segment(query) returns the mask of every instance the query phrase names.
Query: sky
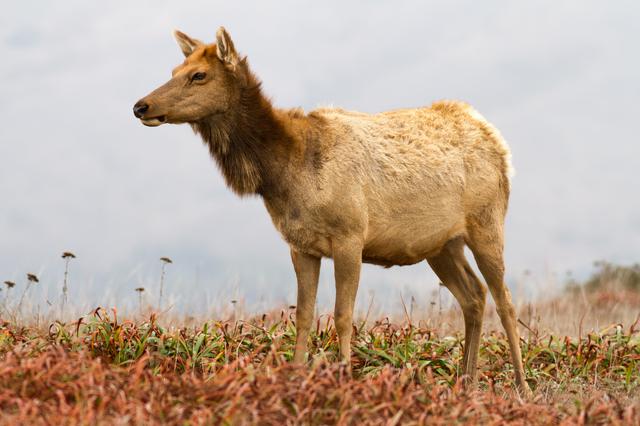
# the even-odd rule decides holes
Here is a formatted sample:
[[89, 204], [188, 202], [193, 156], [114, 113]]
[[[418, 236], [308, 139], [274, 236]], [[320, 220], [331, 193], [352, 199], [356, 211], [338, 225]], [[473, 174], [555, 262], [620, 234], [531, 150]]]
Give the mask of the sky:
[[[637, 2], [557, 1], [522, 2], [476, 1], [230, 2], [226, 1], [46, 2], [29, 0], [4, 4], [0, 23], [0, 278], [24, 284], [26, 271], [39, 274], [42, 283], [34, 296], [54, 302], [59, 295], [64, 267], [60, 254], [69, 249], [78, 256], [70, 265], [71, 298], [88, 307], [135, 303], [134, 287], [144, 286], [150, 304], [157, 295], [161, 256], [169, 256], [175, 262], [167, 267], [166, 292], [175, 310], [200, 311], [238, 299], [257, 309], [295, 302], [295, 278], [286, 245], [274, 229], [260, 198], [238, 198], [227, 189], [207, 150], [187, 125], [145, 128], [131, 115], [134, 102], [168, 79], [172, 68], [184, 59], [171, 34], [176, 28], [210, 43], [218, 27], [224, 25], [278, 107], [302, 107], [307, 111], [327, 105], [368, 112], [427, 105], [442, 98], [468, 101], [499, 128], [511, 147], [516, 170], [506, 228], [507, 279], [515, 295], [526, 299], [559, 291], [568, 271], [575, 276], [586, 276], [597, 259], [629, 264], [640, 260], [640, 145], [637, 134], [640, 63], [638, 52], [640, 6]], [[363, 269], [358, 307], [374, 297], [385, 310], [399, 307], [400, 294], [423, 303], [438, 291], [438, 281], [425, 264], [386, 270], [368, 265]], [[331, 262], [323, 262], [318, 304], [332, 306], [333, 288]]]

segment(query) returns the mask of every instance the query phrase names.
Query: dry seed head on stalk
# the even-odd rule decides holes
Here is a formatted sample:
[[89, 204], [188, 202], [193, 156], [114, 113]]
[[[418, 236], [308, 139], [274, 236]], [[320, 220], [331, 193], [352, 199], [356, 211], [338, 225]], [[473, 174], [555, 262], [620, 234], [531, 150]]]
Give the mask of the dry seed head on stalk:
[[11, 281], [7, 281], [9, 280], [5, 281], [4, 282], [4, 283], [9, 289], [14, 287], [15, 286], [15, 282]]
[[168, 257], [161, 257], [160, 259], [162, 262], [170, 264], [173, 263], [171, 259]]
[[64, 259], [65, 259], [69, 258], [74, 259], [76, 258], [75, 254], [74, 254], [71, 252], [65, 251], [67, 252], [63, 252], [62, 257]]
[[35, 274], [31, 273], [27, 273], [27, 277], [28, 281], [38, 283], [39, 281], [38, 277]]
[[141, 293], [145, 291], [144, 287], [139, 287], [135, 289], [135, 291]]

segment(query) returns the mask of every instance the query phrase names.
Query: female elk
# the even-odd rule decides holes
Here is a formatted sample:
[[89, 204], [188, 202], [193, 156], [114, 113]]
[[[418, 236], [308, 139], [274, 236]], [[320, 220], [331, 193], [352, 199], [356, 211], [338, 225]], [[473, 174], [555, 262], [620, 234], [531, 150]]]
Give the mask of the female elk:
[[214, 44], [205, 44], [178, 31], [174, 34], [187, 60], [173, 70], [173, 78], [134, 105], [134, 114], [146, 125], [189, 123], [204, 140], [230, 188], [240, 195], [261, 195], [275, 226], [289, 245], [298, 283], [297, 332], [294, 361], [303, 362], [314, 309], [321, 257], [334, 259], [336, 288], [335, 319], [342, 360], [349, 362], [353, 311], [362, 261], [384, 266], [409, 265], [426, 260], [462, 306], [465, 324], [465, 344], [462, 371], [471, 382], [475, 380], [486, 289], [464, 258], [464, 244], [470, 248], [495, 302], [508, 338], [518, 387], [527, 393], [515, 313], [509, 291], [504, 283], [503, 226], [509, 195], [510, 151], [498, 131], [470, 106], [460, 102], [439, 102], [425, 108], [395, 110], [372, 115], [332, 108], [319, 109], [305, 115], [300, 109], [286, 110], [275, 108], [263, 94], [258, 80], [250, 70], [245, 58], [240, 58], [228, 33], [220, 27]]

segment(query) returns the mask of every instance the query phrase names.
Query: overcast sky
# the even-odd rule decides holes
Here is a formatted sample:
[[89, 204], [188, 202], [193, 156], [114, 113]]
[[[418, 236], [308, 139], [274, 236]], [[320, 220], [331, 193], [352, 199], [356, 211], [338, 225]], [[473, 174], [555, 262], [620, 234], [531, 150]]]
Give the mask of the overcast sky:
[[[176, 27], [197, 38], [213, 41], [217, 27], [224, 24], [278, 106], [312, 108], [329, 104], [367, 112], [426, 105], [440, 98], [467, 100], [500, 129], [512, 148], [516, 172], [507, 224], [507, 270], [510, 284], [527, 296], [557, 288], [568, 269], [584, 276], [597, 258], [626, 263], [640, 261], [640, 143], [637, 130], [640, 90], [640, 15], [638, 2], [555, 1], [521, 2], [478, 1], [244, 2], [214, 1], [176, 2], [158, 1], [68, 2], [21, 1], [3, 4], [0, 25], [0, 278], [22, 282], [25, 272], [38, 272], [50, 300], [58, 294], [62, 276], [61, 251], [72, 250], [79, 256], [72, 265], [72, 296], [88, 304], [126, 303], [136, 286], [146, 286], [152, 294], [157, 286], [160, 256], [170, 256], [176, 262], [168, 268], [167, 285], [176, 305], [194, 310], [239, 297], [266, 303], [295, 301], [295, 284], [286, 244], [280, 239], [259, 199], [239, 199], [228, 190], [205, 148], [188, 126], [143, 127], [131, 114], [132, 103], [168, 79], [172, 68], [184, 59], [171, 34]], [[397, 303], [400, 292], [423, 298], [438, 287], [426, 264], [403, 268], [364, 268], [359, 304], [371, 295]], [[334, 294], [328, 261], [321, 277], [320, 302], [328, 305]]]

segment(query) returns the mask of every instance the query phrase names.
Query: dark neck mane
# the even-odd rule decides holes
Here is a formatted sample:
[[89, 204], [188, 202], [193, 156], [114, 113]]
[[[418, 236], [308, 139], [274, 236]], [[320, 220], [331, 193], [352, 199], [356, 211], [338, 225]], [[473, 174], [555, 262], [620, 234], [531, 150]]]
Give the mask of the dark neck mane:
[[271, 151], [269, 143], [281, 138], [283, 134], [282, 125], [277, 121], [271, 104], [261, 91], [261, 84], [250, 72], [247, 85], [242, 88], [238, 106], [224, 113], [213, 115], [199, 122], [192, 123], [193, 130], [200, 135], [220, 169], [228, 186], [239, 195], [247, 195], [259, 193], [265, 181], [267, 170], [266, 151]]

